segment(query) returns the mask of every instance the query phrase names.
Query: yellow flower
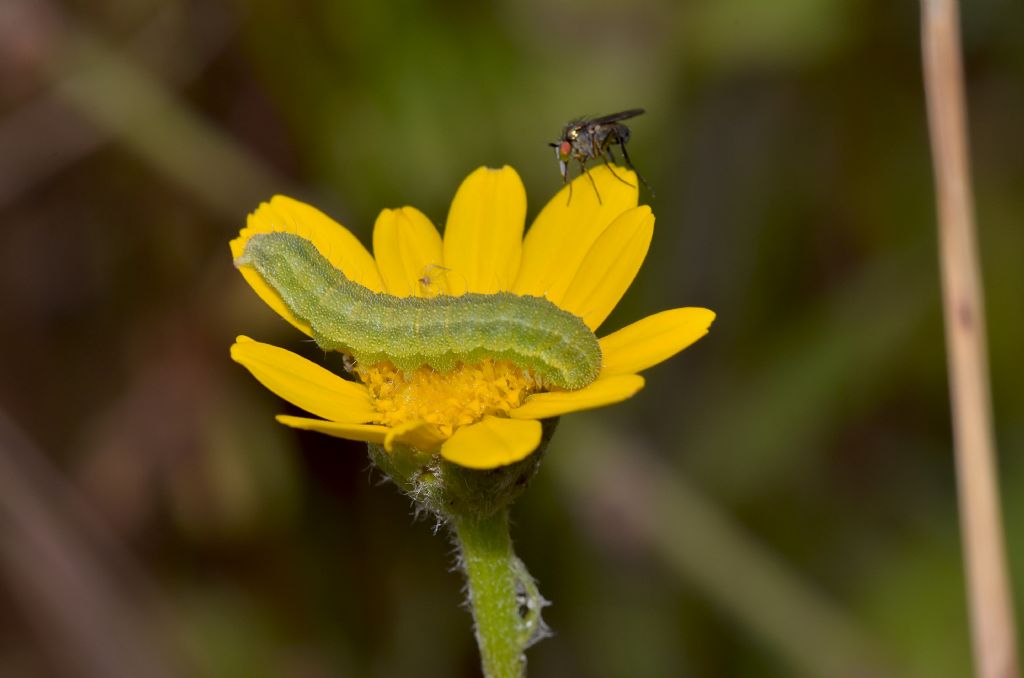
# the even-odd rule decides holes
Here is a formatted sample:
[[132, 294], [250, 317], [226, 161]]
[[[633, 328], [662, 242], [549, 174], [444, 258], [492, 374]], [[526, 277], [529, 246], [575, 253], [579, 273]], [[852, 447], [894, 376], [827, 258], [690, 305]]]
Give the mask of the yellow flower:
[[[372, 256], [349, 231], [313, 207], [280, 195], [259, 207], [231, 246], [233, 257], [240, 258], [251, 235], [285, 231], [307, 239], [348, 278], [372, 290], [403, 297], [510, 291], [519, 295], [542, 296], [580, 318], [595, 332], [628, 288], [645, 258], [653, 233], [654, 217], [648, 205], [639, 205], [635, 174], [619, 167], [615, 172], [633, 185], [618, 180], [606, 166], [590, 171], [601, 199], [584, 176], [576, 178], [570, 203], [564, 187], [542, 210], [523, 238], [527, 198], [520, 178], [512, 168], [475, 170], [460, 186], [450, 207], [443, 239], [425, 215], [411, 207], [384, 210], [375, 221]], [[279, 415], [277, 420], [289, 426], [382, 445], [390, 452], [396, 444], [436, 453], [461, 466], [485, 470], [522, 460], [539, 446], [541, 435], [540, 419], [611, 404], [633, 396], [645, 383], [637, 373], [674, 355], [707, 333], [715, 313], [703, 308], [679, 308], [652, 315], [600, 339], [601, 367], [598, 379], [580, 390], [548, 390], [530, 371], [505, 360], [487, 359], [440, 374], [426, 365], [404, 374], [388, 362], [354, 367], [359, 382], [347, 380], [284, 349], [239, 336], [230, 354], [272, 392], [320, 418]], [[239, 266], [244, 278], [270, 307], [309, 336], [311, 326], [293, 314], [278, 295], [250, 266]]]

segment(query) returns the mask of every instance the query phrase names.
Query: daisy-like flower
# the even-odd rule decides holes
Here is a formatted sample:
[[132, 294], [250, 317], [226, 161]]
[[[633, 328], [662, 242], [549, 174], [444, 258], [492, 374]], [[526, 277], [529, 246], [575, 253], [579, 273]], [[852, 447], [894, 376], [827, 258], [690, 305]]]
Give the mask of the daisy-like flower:
[[[255, 234], [285, 232], [304, 238], [349, 279], [373, 291], [405, 298], [504, 292], [544, 298], [579, 318], [595, 333], [629, 287], [647, 254], [655, 220], [649, 206], [639, 205], [635, 174], [623, 168], [598, 167], [590, 172], [596, 192], [585, 177], [578, 177], [569, 203], [564, 187], [541, 211], [523, 238], [527, 195], [514, 169], [477, 169], [464, 180], [451, 203], [443, 237], [425, 215], [411, 207], [384, 210], [375, 221], [372, 256], [348, 230], [313, 207], [280, 195], [257, 208], [230, 247], [237, 264]], [[230, 354], [272, 392], [315, 416], [277, 416], [284, 425], [383, 446], [389, 452], [403, 445], [471, 469], [491, 469], [523, 460], [542, 443], [540, 420], [611, 404], [633, 396], [645, 383], [638, 373], [674, 355], [707, 333], [715, 313], [703, 308], [677, 308], [652, 315], [600, 338], [600, 368], [596, 380], [577, 390], [555, 389], [528, 367], [492, 357], [442, 371], [426, 365], [401, 371], [391, 361], [355, 365], [353, 382], [284, 349], [239, 336]], [[238, 265], [244, 278], [270, 307], [304, 333], [314, 336], [309, 322], [297, 316], [253, 266]]]

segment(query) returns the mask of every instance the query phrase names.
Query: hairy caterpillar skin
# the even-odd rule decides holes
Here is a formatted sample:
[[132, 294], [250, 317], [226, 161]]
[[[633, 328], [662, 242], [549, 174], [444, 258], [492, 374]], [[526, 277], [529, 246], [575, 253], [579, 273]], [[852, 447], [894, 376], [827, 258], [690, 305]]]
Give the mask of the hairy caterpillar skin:
[[581, 319], [542, 297], [521, 296], [506, 292], [491, 294], [470, 293], [460, 296], [441, 295], [431, 298], [401, 297], [375, 292], [349, 279], [322, 256], [311, 242], [292, 233], [265, 233], [252, 235], [236, 265], [253, 267], [296, 316], [311, 325], [313, 338], [321, 348], [349, 353], [360, 363], [370, 365], [389, 360], [404, 372], [426, 365], [445, 373], [460, 363], [472, 364], [487, 358], [507, 360], [532, 371], [546, 385], [575, 391], [595, 381], [601, 367], [601, 350], [596, 336]]

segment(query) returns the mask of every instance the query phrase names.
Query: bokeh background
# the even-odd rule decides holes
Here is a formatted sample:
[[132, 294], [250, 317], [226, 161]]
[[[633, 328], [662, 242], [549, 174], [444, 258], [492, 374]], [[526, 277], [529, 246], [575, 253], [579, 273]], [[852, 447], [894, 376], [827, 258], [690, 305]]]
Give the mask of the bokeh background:
[[[562, 183], [548, 143], [571, 117], [643, 106], [649, 113], [633, 121], [632, 159], [655, 188], [656, 233], [647, 263], [606, 330], [664, 308], [700, 304], [720, 314], [708, 338], [650, 373], [646, 390], [620, 407], [564, 418], [541, 473], [514, 511], [516, 546], [553, 603], [545, 616], [556, 634], [529, 651], [530, 676], [892, 676], [963, 677], [970, 673], [937, 276], [933, 198], [920, 73], [917, 4], [872, 0], [733, 0], [370, 2], [237, 0], [3, 0], [0, 4], [0, 614], [0, 675], [13, 678], [478, 676], [476, 650], [449, 539], [370, 469], [362, 446], [278, 427], [271, 415], [290, 410], [227, 358], [228, 345], [239, 332], [324, 359], [253, 295], [231, 266], [227, 243], [259, 202], [280, 191], [315, 203], [367, 241], [378, 209], [412, 203], [441, 225], [457, 183], [476, 166], [512, 164], [528, 186], [530, 218]], [[1024, 265], [1024, 6], [1010, 0], [965, 3], [964, 32], [978, 212], [989, 316], [994, 399], [1012, 572], [1024, 587]]]

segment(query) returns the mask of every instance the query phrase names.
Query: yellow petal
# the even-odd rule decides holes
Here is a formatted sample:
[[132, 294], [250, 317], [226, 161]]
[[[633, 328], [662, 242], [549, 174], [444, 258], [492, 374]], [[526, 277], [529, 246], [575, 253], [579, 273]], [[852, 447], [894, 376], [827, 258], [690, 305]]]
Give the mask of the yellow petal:
[[298, 429], [314, 431], [340, 438], [378, 444], [382, 444], [388, 431], [388, 427], [377, 425], [355, 424], [342, 423], [285, 415], [277, 415], [276, 420], [285, 425]]
[[[315, 208], [285, 196], [279, 195], [273, 197], [270, 202], [261, 204], [255, 212], [249, 215], [246, 226], [230, 244], [232, 255], [235, 259], [241, 256], [250, 237], [256, 233], [279, 232], [293, 233], [308, 239], [317, 247], [318, 251], [349, 278], [376, 291], [382, 291], [383, 287], [372, 256], [351, 232]], [[253, 289], [271, 308], [306, 334], [311, 335], [309, 324], [295, 317], [280, 298], [251, 267], [240, 267], [243, 276]]]
[[510, 412], [510, 416], [516, 419], [540, 419], [553, 417], [572, 412], [606, 406], [629, 398], [643, 387], [644, 379], [638, 375], [627, 374], [609, 377], [602, 377], [587, 387], [576, 391], [560, 391], [540, 393], [528, 397], [523, 406]]
[[403, 423], [390, 429], [384, 440], [384, 446], [387, 452], [392, 452], [395, 444], [402, 444], [426, 452], [434, 452], [444, 442], [445, 437], [437, 426], [422, 420], [416, 420]]
[[715, 313], [707, 309], [690, 307], [668, 310], [644, 318], [600, 339], [602, 362], [601, 377], [639, 372], [667, 359], [704, 336], [715, 317]]
[[539, 421], [531, 420], [516, 420], [488, 416], [479, 422], [458, 429], [441, 447], [441, 454], [445, 459], [464, 467], [478, 469], [489, 469], [513, 463], [526, 457], [538, 447], [541, 439], [541, 425]]
[[384, 209], [376, 220], [373, 233], [373, 246], [375, 258], [386, 289], [390, 294], [403, 297], [412, 296], [435, 296], [447, 290], [444, 272], [442, 240], [437, 230], [423, 213], [412, 207], [404, 207], [397, 209]]
[[373, 420], [377, 415], [366, 388], [360, 384], [348, 381], [305, 359], [284, 349], [240, 336], [230, 350], [231, 358], [246, 367], [261, 384], [283, 399], [313, 414], [334, 421], [355, 424]]
[[451, 205], [444, 234], [444, 266], [450, 270], [449, 281], [456, 293], [463, 278], [469, 292], [490, 293], [510, 289], [518, 273], [521, 255], [526, 206], [525, 190], [517, 173], [510, 167], [506, 166], [500, 169], [480, 168], [469, 175], [459, 187]]
[[580, 266], [577, 273], [559, 304], [563, 308], [581, 317], [592, 330], [596, 330], [607, 317], [631, 284], [647, 253], [653, 233], [654, 217], [649, 207], [644, 205], [627, 211], [618, 217], [593, 244]]
[[637, 177], [633, 171], [616, 166], [614, 175], [606, 166], [599, 166], [589, 172], [602, 196], [599, 204], [594, 188], [584, 174], [572, 181], [572, 201], [568, 201], [568, 187], [563, 188], [544, 206], [527, 233], [523, 245], [522, 263], [513, 291], [521, 295], [544, 296], [558, 304], [576, 273], [584, 257], [594, 242], [617, 216], [638, 205]]

